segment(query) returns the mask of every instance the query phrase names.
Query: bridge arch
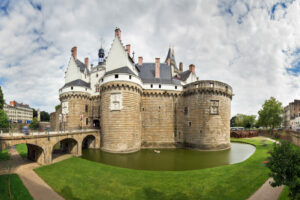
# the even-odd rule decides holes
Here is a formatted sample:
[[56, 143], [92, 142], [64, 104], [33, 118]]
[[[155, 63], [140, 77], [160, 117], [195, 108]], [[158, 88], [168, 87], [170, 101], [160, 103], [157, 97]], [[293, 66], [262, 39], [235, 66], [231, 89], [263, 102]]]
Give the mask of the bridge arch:
[[27, 143], [26, 142], [27, 150], [27, 158], [30, 160], [38, 163], [41, 164], [45, 163], [46, 158], [45, 157], [45, 152], [43, 148], [35, 144]]
[[52, 155], [55, 154], [66, 154], [81, 155], [81, 145], [78, 141], [78, 140], [74, 138], [67, 137], [59, 140], [52, 146]]
[[82, 147], [83, 149], [90, 148], [96, 148], [96, 137], [93, 135], [88, 135], [84, 137], [82, 141]]

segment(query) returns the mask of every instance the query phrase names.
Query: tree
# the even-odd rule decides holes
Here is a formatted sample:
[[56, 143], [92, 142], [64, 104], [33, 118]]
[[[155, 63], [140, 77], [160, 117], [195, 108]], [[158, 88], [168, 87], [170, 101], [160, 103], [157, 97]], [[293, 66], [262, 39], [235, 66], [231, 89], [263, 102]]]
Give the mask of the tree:
[[39, 128], [39, 123], [36, 117], [35, 116], [29, 126], [30, 128], [35, 129]]
[[61, 104], [59, 104], [55, 106], [55, 111], [59, 110], [61, 108]]
[[3, 109], [0, 109], [0, 129], [8, 129], [9, 127], [9, 121], [7, 116]]
[[49, 121], [50, 120], [50, 116], [48, 112], [44, 111], [41, 111], [40, 113], [41, 117], [40, 115], [41, 119], [41, 121]]
[[256, 115], [250, 115], [238, 114], [235, 116], [235, 120], [234, 124], [237, 126], [246, 128], [250, 128], [254, 127], [256, 121], [255, 118], [256, 120]]
[[0, 110], [2, 110], [4, 106], [4, 98], [1, 87], [0, 85]]
[[236, 126], [235, 122], [236, 116], [233, 116], [230, 121], [230, 127], [235, 127]]
[[282, 141], [281, 144], [275, 144], [271, 153], [271, 158], [270, 156], [269, 161], [266, 166], [271, 170], [270, 177], [273, 177], [274, 181], [270, 184], [273, 187], [284, 185], [289, 186], [289, 197], [292, 199], [300, 199], [300, 149], [291, 145], [288, 141]]
[[282, 103], [278, 101], [273, 97], [269, 98], [271, 99], [265, 101], [263, 105], [261, 110], [259, 110], [258, 115], [259, 113], [258, 124], [261, 126], [266, 127], [270, 127], [273, 132], [273, 130], [274, 128], [280, 126], [282, 119], [281, 115], [283, 112], [283, 110]]
[[37, 117], [37, 110], [33, 109], [33, 118], [36, 117]]

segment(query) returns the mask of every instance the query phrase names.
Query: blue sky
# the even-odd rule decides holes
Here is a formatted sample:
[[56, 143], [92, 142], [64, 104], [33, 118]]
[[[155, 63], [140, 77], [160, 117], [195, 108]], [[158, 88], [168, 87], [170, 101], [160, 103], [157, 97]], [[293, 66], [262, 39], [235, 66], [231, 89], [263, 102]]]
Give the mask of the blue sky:
[[59, 102], [58, 89], [64, 85], [64, 73], [70, 57], [70, 49], [74, 46], [78, 46], [78, 57], [83, 61], [84, 57], [89, 57], [92, 63], [97, 63], [97, 52], [100, 46], [100, 38], [104, 39], [104, 47], [107, 55], [114, 35], [114, 27], [120, 27], [122, 31], [122, 40], [124, 44], [131, 44], [136, 56], [143, 56], [146, 62], [154, 62], [155, 57], [165, 58], [169, 45], [174, 46], [177, 63], [182, 61], [186, 70], [189, 64], [195, 64], [197, 74], [201, 80], [217, 80], [225, 82], [232, 86], [235, 94], [232, 101], [232, 115], [239, 113], [256, 114], [265, 100], [273, 96], [286, 104], [296, 98], [300, 98], [300, 1], [252, 0], [254, 1], [238, 0], [161, 1], [157, 0], [147, 2], [142, 0], [128, 1], [118, 0], [114, 1], [80, 0], [74, 1], [48, 0], [26, 0], [22, 1], [12, 0], [1, 0], [0, 5], [0, 83], [7, 101], [15, 100], [29, 104], [33, 107], [52, 112]]

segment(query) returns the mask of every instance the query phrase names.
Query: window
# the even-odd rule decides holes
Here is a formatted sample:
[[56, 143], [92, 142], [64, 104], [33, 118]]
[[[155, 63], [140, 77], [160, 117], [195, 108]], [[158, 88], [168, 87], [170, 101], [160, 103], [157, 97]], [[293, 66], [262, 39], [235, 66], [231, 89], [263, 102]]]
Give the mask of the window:
[[213, 88], [214, 87], [214, 83], [210, 83], [210, 87]]
[[117, 79], [119, 77], [118, 74], [115, 74], [115, 78]]
[[103, 79], [101, 79], [101, 82], [103, 82]]
[[187, 115], [188, 113], [188, 107], [185, 107], [184, 110], [184, 115]]
[[211, 100], [210, 103], [210, 114], [214, 115], [218, 115], [219, 113], [219, 100]]
[[73, 90], [73, 86], [72, 85], [71, 90]]
[[86, 125], [88, 125], [88, 118], [86, 118]]
[[87, 91], [87, 88], [84, 89]]
[[96, 79], [98, 76], [98, 74], [96, 74]]
[[129, 75], [129, 79], [133, 78], [131, 77], [133, 76]]
[[175, 86], [175, 89], [177, 89], [177, 86]]
[[88, 105], [85, 105], [85, 112], [88, 112]]
[[159, 84], [159, 88], [161, 88], [161, 84]]
[[142, 111], [145, 111], [144, 107], [143, 109], [142, 107]]
[[120, 93], [111, 93], [110, 102], [110, 109], [111, 111], [116, 110], [121, 110], [122, 108], [122, 94]]
[[192, 125], [192, 122], [190, 120], [188, 123], [189, 127], [193, 126]]
[[151, 84], [150, 87], [153, 88], [153, 84]]

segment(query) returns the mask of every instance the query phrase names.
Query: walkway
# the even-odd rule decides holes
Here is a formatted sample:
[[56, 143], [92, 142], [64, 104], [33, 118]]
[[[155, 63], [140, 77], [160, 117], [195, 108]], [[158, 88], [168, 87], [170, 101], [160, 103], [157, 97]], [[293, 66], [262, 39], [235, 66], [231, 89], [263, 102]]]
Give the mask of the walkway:
[[[16, 150], [11, 148], [9, 151], [12, 160], [6, 161], [0, 163], [4, 165], [1, 165], [0, 174], [7, 173], [17, 173], [25, 186], [34, 199], [39, 200], [62, 200], [64, 199], [60, 196], [49, 186], [32, 170], [35, 168], [40, 166], [36, 163], [31, 162], [27, 161], [20, 156]], [[11, 167], [10, 171], [6, 168]]]
[[[279, 187], [275, 187], [275, 188], [270, 185], [270, 182], [274, 181], [272, 180], [274, 179], [270, 178], [247, 200], [277, 200], [279, 197], [282, 191], [284, 186], [283, 185]], [[262, 137], [265, 139], [274, 142], [278, 144], [279, 142], [275, 140], [266, 137]]]

